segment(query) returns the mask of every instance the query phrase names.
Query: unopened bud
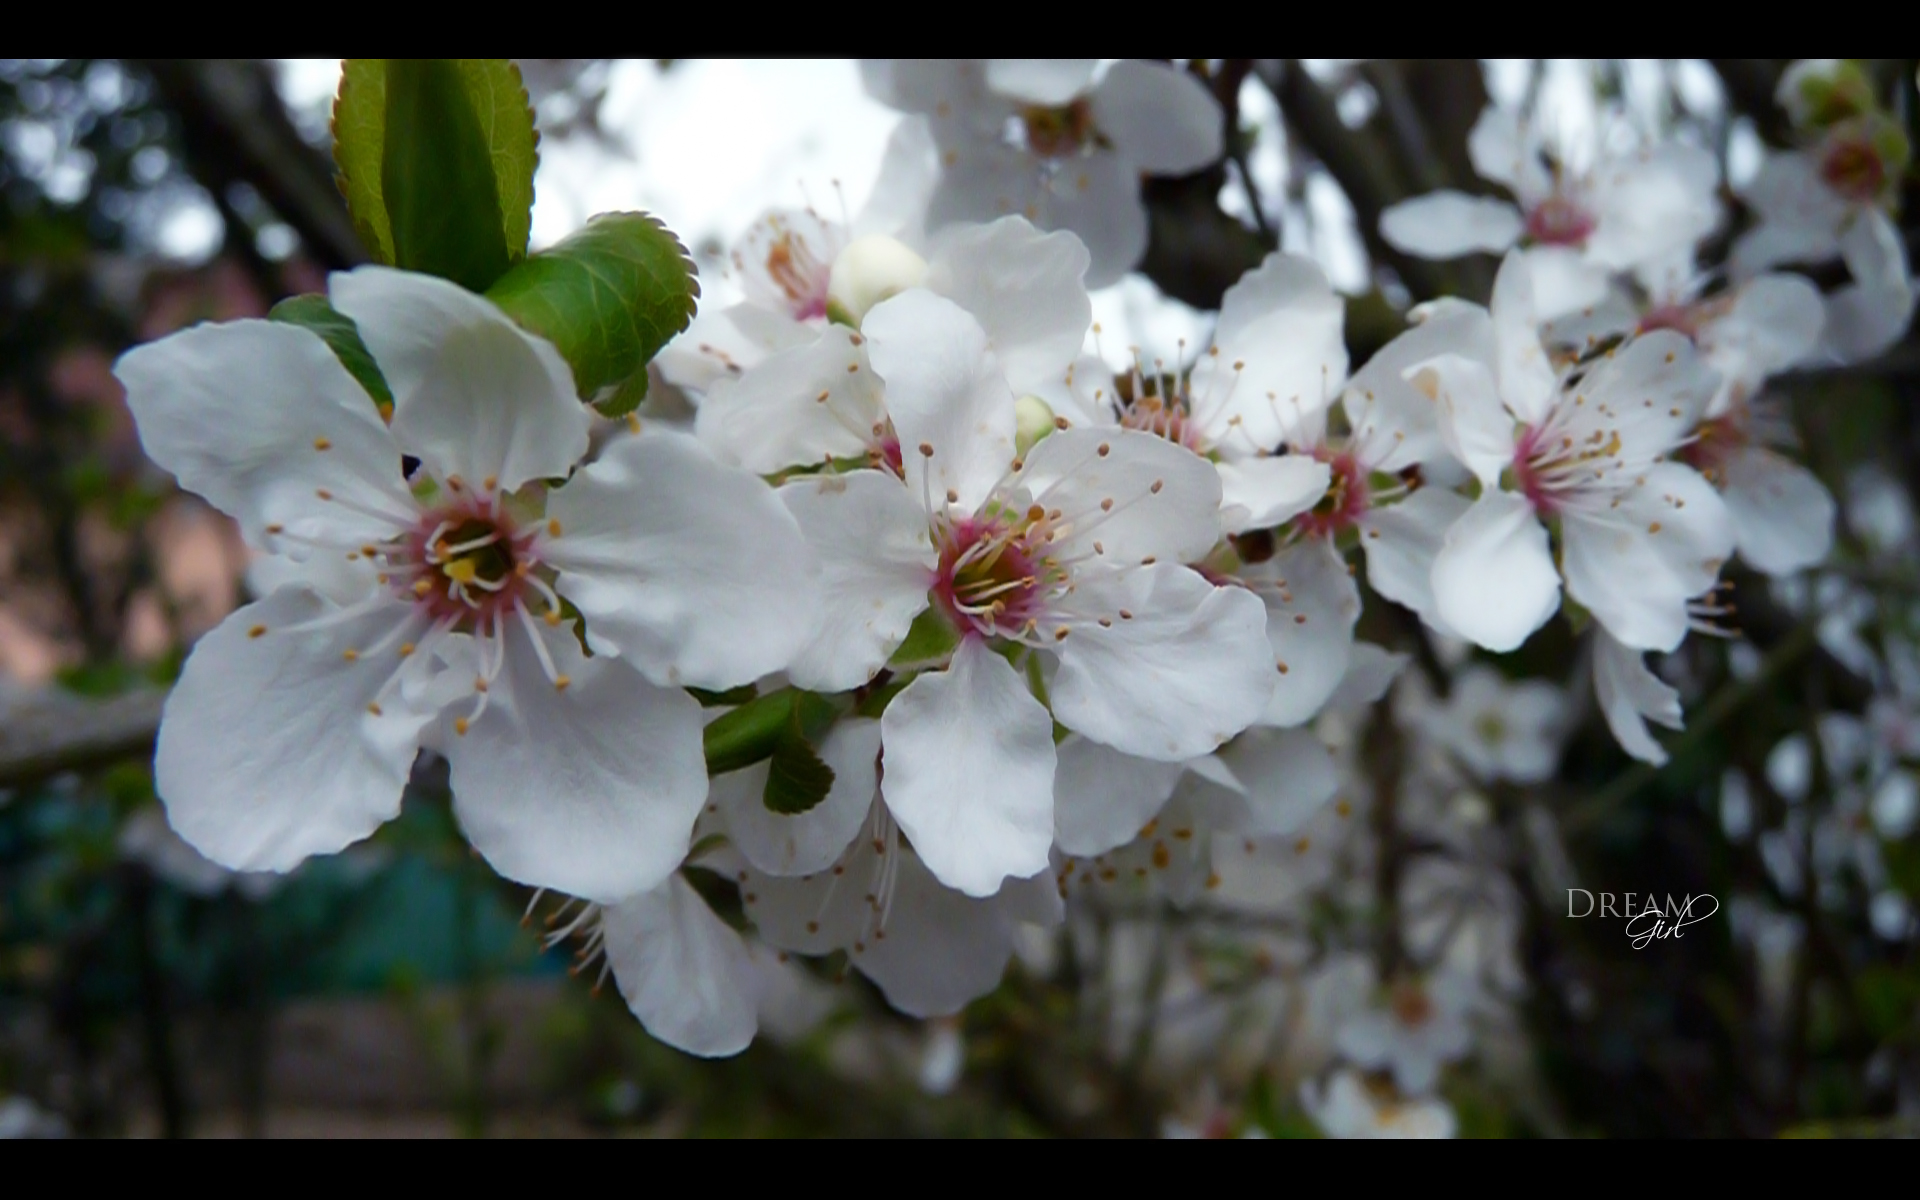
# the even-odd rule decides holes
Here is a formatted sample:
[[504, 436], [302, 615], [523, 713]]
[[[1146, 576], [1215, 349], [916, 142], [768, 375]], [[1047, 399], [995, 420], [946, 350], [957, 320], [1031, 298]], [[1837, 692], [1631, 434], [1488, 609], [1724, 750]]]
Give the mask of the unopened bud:
[[886, 299], [923, 282], [927, 269], [925, 260], [899, 240], [885, 235], [867, 235], [854, 240], [843, 249], [833, 264], [828, 290], [827, 308], [830, 319], [856, 327], [870, 309]]
[[1029, 394], [1020, 397], [1015, 404], [1016, 430], [1016, 452], [1023, 457], [1034, 445], [1054, 431], [1057, 426], [1055, 413], [1046, 401], [1037, 396]]
[[1813, 59], [1797, 62], [1783, 73], [1776, 92], [1776, 100], [1788, 113], [1795, 127], [1802, 130], [1822, 130], [1838, 123], [1873, 112], [1876, 107], [1872, 81], [1860, 65], [1850, 60]]

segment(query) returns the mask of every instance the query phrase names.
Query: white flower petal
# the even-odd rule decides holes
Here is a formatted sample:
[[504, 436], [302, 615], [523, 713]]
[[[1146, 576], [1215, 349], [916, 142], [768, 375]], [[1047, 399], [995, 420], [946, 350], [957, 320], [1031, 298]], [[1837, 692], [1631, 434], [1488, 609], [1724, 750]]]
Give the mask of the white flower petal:
[[1123, 58], [1108, 69], [1091, 96], [1095, 125], [1135, 168], [1153, 175], [1185, 175], [1217, 161], [1224, 151], [1224, 115], [1218, 102], [1201, 82], [1188, 73], [1168, 65]]
[[1525, 203], [1531, 203], [1546, 194], [1552, 185], [1518, 114], [1490, 105], [1477, 119], [1468, 136], [1468, 154], [1476, 172], [1483, 178], [1506, 186]]
[[1594, 683], [1596, 695], [1608, 725], [1623, 750], [1636, 759], [1661, 767], [1669, 756], [1648, 731], [1645, 721], [1650, 719], [1671, 729], [1681, 729], [1683, 722], [1678, 693], [1652, 673], [1644, 664], [1642, 653], [1618, 642], [1602, 629], [1596, 630], [1594, 645]]
[[1311, 734], [1301, 729], [1258, 729], [1250, 729], [1221, 750], [1220, 757], [1245, 786], [1245, 798], [1235, 822], [1215, 825], [1216, 830], [1248, 837], [1287, 836], [1296, 832], [1337, 795], [1339, 778], [1330, 749]]
[[1517, 241], [1523, 229], [1522, 215], [1510, 202], [1448, 190], [1440, 190], [1389, 206], [1380, 216], [1380, 235], [1398, 250], [1421, 258], [1445, 260], [1476, 252], [1503, 253]]
[[1841, 237], [1840, 248], [1855, 282], [1834, 292], [1828, 299], [1827, 343], [1831, 353], [1843, 363], [1864, 361], [1882, 354], [1905, 334], [1915, 309], [1915, 294], [1903, 240], [1886, 213], [1874, 209], [1859, 216]]
[[1747, 447], [1725, 462], [1720, 482], [1740, 555], [1758, 570], [1770, 575], [1788, 574], [1823, 561], [1831, 548], [1836, 511], [1835, 499], [1808, 469], [1762, 447]]
[[1067, 639], [1057, 643], [1061, 666], [1052, 686], [1053, 713], [1071, 730], [1139, 756], [1162, 761], [1180, 761], [1208, 753], [1260, 717], [1271, 697], [1276, 677], [1266, 636], [1266, 610], [1254, 594], [1237, 586], [1216, 587], [1187, 567], [1161, 563], [1128, 571], [1081, 575], [1072, 598], [1076, 620]]
[[947, 671], [920, 675], [888, 705], [881, 719], [885, 749], [883, 792], [888, 809], [936, 878], [975, 897], [992, 895], [1008, 877], [1025, 878], [1045, 869], [1053, 835], [1053, 784], [1057, 764], [1050, 717], [1013, 668], [975, 637], [964, 640]]
[[1083, 857], [1097, 856], [1133, 840], [1146, 823], [1154, 818], [1167, 801], [1184, 768], [1179, 764], [1142, 759], [1074, 734], [1059, 744], [1054, 813], [1056, 844], [1063, 853]]
[[1033, 878], [1009, 879], [996, 895], [974, 899], [942, 885], [908, 848], [902, 847], [884, 938], [875, 939], [853, 953], [851, 961], [883, 990], [891, 1006], [906, 1015], [925, 1018], [950, 1015], [998, 985], [1013, 951], [1015, 926], [1049, 901], [1058, 910], [1057, 888], [1045, 870]]
[[929, 539], [926, 514], [900, 481], [885, 471], [862, 470], [836, 476], [797, 477], [777, 490], [779, 498], [793, 515], [820, 562], [821, 598], [818, 621], [809, 641], [793, 658], [787, 670], [800, 686], [828, 691], [848, 690], [866, 684], [904, 640], [915, 617], [926, 608], [937, 557]]
[[1361, 544], [1366, 557], [1368, 584], [1379, 594], [1416, 612], [1426, 624], [1441, 632], [1451, 632], [1439, 614], [1432, 583], [1433, 564], [1452, 525], [1466, 513], [1471, 504], [1463, 496], [1442, 487], [1427, 486], [1389, 506], [1370, 511], [1360, 518]]
[[1486, 363], [1449, 352], [1427, 362], [1411, 373], [1414, 381], [1432, 386], [1436, 398], [1435, 413], [1439, 438], [1448, 451], [1486, 485], [1494, 485], [1513, 460], [1515, 451], [1515, 419], [1503, 402], [1495, 377]]
[[1733, 524], [1719, 495], [1692, 468], [1666, 461], [1650, 467], [1642, 483], [1619, 496], [1617, 504], [1601, 512], [1564, 513], [1562, 566], [1570, 595], [1590, 610], [1614, 637], [1636, 649], [1670, 651], [1683, 640], [1690, 624], [1686, 602], [1711, 587], [1734, 544]]
[[[1148, 244], [1148, 221], [1145, 206], [1139, 195], [1139, 176], [1130, 162], [1111, 150], [1096, 149], [1056, 174], [1042, 176], [1039, 187], [1029, 190], [1029, 206], [998, 210], [1020, 212], [1043, 228], [1064, 230], [1078, 236], [1090, 252], [1086, 283], [1089, 290], [1115, 284], [1140, 261]], [[1044, 171], [1043, 165], [1028, 159], [1028, 173]]]
[[1407, 370], [1444, 353], [1457, 353], [1472, 361], [1492, 364], [1496, 355], [1490, 315], [1478, 305], [1448, 298], [1419, 306], [1412, 315], [1418, 322], [1375, 353], [1350, 381], [1342, 395], [1356, 457], [1372, 470], [1394, 473], [1442, 454], [1435, 398], [1407, 378]]
[[651, 1035], [676, 1048], [703, 1057], [729, 1056], [747, 1048], [758, 1027], [759, 978], [742, 937], [718, 918], [687, 881], [677, 873], [655, 889], [602, 911], [606, 955], [623, 998]]
[[[127, 352], [115, 366], [148, 456], [222, 511], [238, 520], [248, 541], [260, 546], [268, 524], [281, 524], [295, 534], [350, 544], [392, 536], [409, 525], [417, 509], [401, 475], [400, 451], [367, 394], [318, 336], [301, 328], [270, 321], [250, 320], [218, 324], [203, 324]], [[386, 521], [319, 500], [318, 491], [329, 491], [394, 518]]]
[[1348, 358], [1343, 337], [1344, 304], [1313, 260], [1276, 252], [1226, 291], [1214, 338], [1215, 352], [1203, 357], [1193, 370], [1194, 420], [1225, 454], [1238, 456], [1277, 449], [1305, 415], [1323, 410], [1346, 380]]
[[1332, 478], [1328, 464], [1307, 455], [1290, 454], [1221, 461], [1215, 464], [1221, 482], [1223, 514], [1232, 513], [1224, 528], [1228, 534], [1275, 527], [1311, 508], [1323, 497]]
[[367, 265], [329, 278], [329, 293], [335, 308], [354, 320], [396, 399], [392, 425], [395, 439], [440, 479], [456, 474], [476, 482], [493, 476], [503, 491], [513, 491], [534, 478], [564, 477], [587, 451], [589, 414], [577, 395], [570, 367], [551, 343], [522, 330], [488, 300], [438, 277]]
[[561, 529], [542, 543], [541, 555], [560, 571], [556, 587], [586, 615], [589, 645], [617, 653], [654, 682], [724, 689], [781, 669], [808, 640], [818, 598], [817, 567], [797, 525], [770, 487], [747, 471], [715, 462], [695, 438], [661, 429], [619, 440], [548, 498], [547, 514]]
[[1708, 150], [1668, 140], [1624, 160], [1605, 165], [1596, 172], [1591, 197], [1595, 227], [1585, 246], [1586, 256], [1593, 264], [1623, 272], [1688, 251], [1718, 225], [1721, 215], [1715, 192], [1718, 180], [1717, 163]]
[[857, 335], [843, 326], [829, 326], [804, 344], [778, 351], [740, 376], [720, 379], [710, 387], [697, 412], [694, 430], [719, 458], [765, 475], [796, 465], [816, 466], [824, 459], [865, 455], [873, 425], [883, 417], [880, 382], [853, 341]]
[[957, 497], [951, 503], [968, 512], [976, 510], [1015, 458], [1015, 402], [979, 321], [952, 301], [922, 289], [913, 289], [875, 306], [863, 322], [869, 360], [886, 385], [886, 404], [898, 436], [909, 491], [916, 496], [928, 489], [936, 509], [950, 490]]
[[1025, 104], [1053, 107], [1063, 106], [1091, 87], [1098, 59], [988, 59], [985, 63], [985, 77], [988, 86], [995, 92]]
[[1089, 262], [1085, 246], [1069, 232], [1042, 233], [1024, 218], [1011, 215], [987, 225], [959, 226], [944, 235], [930, 256], [925, 287], [956, 302], [978, 320], [1013, 392], [1020, 396], [1060, 382], [1079, 353], [1091, 321], [1091, 305], [1083, 281]]
[[339, 609], [308, 590], [288, 588], [233, 613], [197, 644], [165, 706], [155, 757], [155, 784], [175, 831], [204, 855], [228, 869], [288, 871], [312, 854], [332, 853], [366, 836], [397, 814], [423, 726], [432, 715], [390, 702], [377, 717], [368, 708], [401, 663], [390, 651], [383, 661], [358, 656], [412, 617], [411, 606], [381, 597], [356, 609]]
[[1550, 318], [1564, 314], [1543, 310], [1534, 276], [1553, 256], [1528, 251], [1508, 252], [1496, 276], [1489, 309], [1494, 328], [1499, 395], [1510, 411], [1524, 423], [1537, 424], [1544, 418], [1556, 391], [1556, 375], [1540, 338], [1540, 328]]
[[620, 659], [584, 658], [570, 628], [539, 630], [547, 651], [569, 685], [561, 691], [547, 678], [527, 630], [508, 626], [502, 672], [493, 684], [488, 708], [464, 735], [445, 739], [456, 815], [468, 838], [497, 871], [510, 879], [604, 903], [617, 902], [659, 886], [683, 860], [708, 791], [699, 704], [682, 690], [656, 688]]
[[1525, 498], [1489, 489], [1452, 525], [1434, 562], [1433, 588], [1440, 617], [1457, 633], [1496, 653], [1514, 650], [1558, 609], [1560, 582], [1549, 550], [1547, 533]]
[[1221, 481], [1213, 465], [1182, 447], [1150, 433], [1124, 429], [1073, 428], [1052, 433], [1032, 448], [1016, 480], [1041, 506], [1064, 513], [1066, 524], [1052, 544], [1051, 553], [1064, 560], [1086, 555], [1118, 565], [1129, 565], [1150, 558], [1179, 562], [1196, 561], [1213, 548], [1220, 534]]
[[938, 151], [928, 119], [910, 116], [895, 127], [885, 147], [872, 192], [852, 223], [852, 235], [886, 234], [912, 246], [923, 240], [926, 215], [940, 174]]
[[1266, 631], [1277, 673], [1274, 690], [1261, 720], [1265, 725], [1288, 726], [1301, 724], [1317, 713], [1345, 676], [1361, 601], [1346, 562], [1326, 538], [1307, 538], [1242, 573], [1253, 583], [1266, 608]]
[[882, 742], [879, 722], [852, 717], [835, 724], [818, 747], [821, 758], [835, 773], [828, 794], [807, 811], [790, 815], [769, 810], [763, 796], [770, 768], [764, 763], [712, 779], [711, 797], [726, 819], [727, 830], [737, 849], [755, 869], [779, 876], [807, 875], [829, 868], [852, 841], [869, 814], [878, 787], [877, 764]]

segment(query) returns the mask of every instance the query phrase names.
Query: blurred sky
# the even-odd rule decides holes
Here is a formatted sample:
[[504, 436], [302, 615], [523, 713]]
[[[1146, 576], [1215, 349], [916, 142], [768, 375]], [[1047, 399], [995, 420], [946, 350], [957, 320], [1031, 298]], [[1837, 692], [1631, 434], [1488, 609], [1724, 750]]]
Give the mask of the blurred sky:
[[[609, 139], [543, 136], [531, 235], [535, 248], [553, 243], [599, 211], [640, 208], [656, 213], [694, 249], [702, 267], [703, 305], [725, 305], [738, 297], [719, 256], [767, 208], [813, 206], [829, 218], [858, 211], [872, 188], [883, 147], [899, 115], [865, 95], [854, 60], [680, 60], [664, 71], [651, 59], [611, 63], [600, 118]], [[1539, 71], [1538, 88], [1546, 128], [1570, 150], [1630, 142], [1651, 132], [1666, 102], [1668, 70], [1683, 108], [1697, 116], [1719, 111], [1718, 79], [1702, 61], [1628, 60], [1619, 77], [1626, 118], [1601, 119], [1589, 60], [1548, 60]], [[1316, 171], [1300, 182], [1300, 201], [1288, 204], [1289, 158], [1277, 107], [1266, 89], [1250, 79], [1241, 96], [1242, 118], [1259, 131], [1249, 169], [1286, 250], [1315, 257], [1336, 287], [1354, 292], [1369, 286], [1366, 261], [1347, 200], [1330, 178]], [[1207, 338], [1212, 318], [1165, 298], [1141, 276], [1095, 294], [1095, 313], [1109, 357], [1138, 345], [1147, 357], [1175, 358], [1183, 341], [1191, 355]], [[339, 60], [281, 60], [281, 90], [304, 128], [321, 134], [339, 74]], [[1308, 60], [1308, 70], [1338, 94], [1343, 117], [1357, 125], [1373, 106], [1371, 90], [1351, 73], [1354, 60]], [[1488, 60], [1488, 90], [1497, 104], [1519, 106], [1534, 83], [1532, 60]], [[1738, 184], [1758, 167], [1759, 144], [1746, 129], [1729, 145], [1730, 172]], [[175, 218], [169, 242], [218, 238], [218, 223], [210, 209], [201, 218]], [[1236, 174], [1222, 193], [1225, 210], [1251, 222], [1251, 203]]]

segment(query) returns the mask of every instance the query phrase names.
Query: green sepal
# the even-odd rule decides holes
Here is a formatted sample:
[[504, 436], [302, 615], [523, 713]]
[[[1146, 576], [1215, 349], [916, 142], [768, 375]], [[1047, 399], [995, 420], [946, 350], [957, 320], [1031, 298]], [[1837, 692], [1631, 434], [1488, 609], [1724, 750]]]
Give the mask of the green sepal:
[[722, 691], [693, 688], [685, 689], [704, 707], [731, 707], [745, 704], [756, 698], [758, 694], [756, 685], [747, 684]]
[[808, 741], [818, 740], [839, 714], [834, 705], [817, 694], [793, 688], [786, 688], [753, 698], [707, 725], [703, 736], [709, 774], [715, 776], [743, 768], [772, 757], [782, 739], [793, 733]]
[[526, 90], [516, 65], [505, 59], [403, 60], [358, 59], [346, 61], [334, 112], [335, 157], [340, 186], [356, 228], [378, 261], [446, 277], [474, 291], [483, 290], [525, 255], [529, 235], [538, 139]]
[[703, 741], [709, 775], [716, 776], [744, 768], [771, 756], [793, 717], [795, 694], [794, 689], [783, 689], [756, 698], [709, 723], [704, 730]]
[[699, 292], [694, 266], [681, 242], [652, 216], [641, 213], [605, 213], [590, 219], [586, 226], [548, 249], [528, 257], [487, 289], [487, 296], [525, 328], [553, 342], [571, 366], [581, 397], [591, 399], [603, 386], [630, 381], [661, 348], [690, 323]]
[[342, 364], [376, 403], [386, 410], [393, 404], [393, 396], [384, 376], [359, 335], [356, 322], [332, 308], [327, 297], [319, 294], [306, 294], [288, 298], [275, 305], [268, 313], [268, 319], [305, 328], [322, 338]]
[[960, 642], [960, 632], [944, 615], [930, 606], [914, 619], [904, 640], [887, 661], [891, 669], [909, 669], [946, 662]]

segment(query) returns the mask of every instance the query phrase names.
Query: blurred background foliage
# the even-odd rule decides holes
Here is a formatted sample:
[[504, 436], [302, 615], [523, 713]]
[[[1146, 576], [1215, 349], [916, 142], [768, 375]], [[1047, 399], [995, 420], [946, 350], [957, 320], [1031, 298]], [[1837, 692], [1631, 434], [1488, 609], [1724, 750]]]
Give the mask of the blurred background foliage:
[[[542, 952], [543, 904], [487, 872], [453, 830], [441, 779], [423, 764], [399, 820], [356, 850], [276, 880], [227, 876], [169, 838], [157, 814], [147, 759], [159, 695], [191, 641], [239, 601], [245, 554], [230, 528], [144, 460], [109, 367], [121, 350], [197, 321], [253, 316], [365, 258], [333, 185], [324, 111], [284, 102], [281, 67], [262, 60], [0, 60], [0, 1094], [12, 1132], [651, 1132], [717, 1134], [1152, 1134], [1176, 1121], [1202, 1132], [1311, 1136], [1287, 1052], [1224, 1066], [1224, 1035], [1167, 1068], [1163, 1042], [1179, 1024], [1161, 990], [1176, 959], [1230, 1000], [1313, 964], [1265, 962], [1227, 918], [1094, 911], [1061, 945], [1021, 955], [1003, 987], [952, 1022], [924, 1025], [894, 1016], [859, 977], [828, 969], [793, 1006], [795, 1025], [725, 1063], [696, 1061], [649, 1040], [612, 991], [565, 979], [565, 948]], [[1632, 765], [1593, 716], [1573, 735], [1552, 783], [1491, 789], [1479, 862], [1511, 909], [1523, 982], [1510, 1045], [1490, 1044], [1446, 1085], [1464, 1134], [1649, 1136], [1912, 1133], [1920, 1106], [1920, 982], [1910, 908], [1899, 925], [1881, 895], [1920, 896], [1920, 843], [1876, 834], [1861, 814], [1875, 783], [1831, 762], [1836, 713], [1878, 728], [1906, 721], [1900, 770], [1920, 751], [1919, 718], [1877, 704], [1920, 639], [1920, 574], [1911, 515], [1920, 505], [1920, 346], [1912, 335], [1878, 362], [1781, 380], [1808, 463], [1844, 502], [1834, 561], [1786, 590], [1734, 573], [1735, 638], [1690, 640], [1669, 674], [1686, 682], [1688, 726], [1663, 770]], [[1445, 293], [1485, 300], [1494, 260], [1433, 264], [1398, 254], [1374, 232], [1387, 204], [1438, 186], [1487, 191], [1464, 157], [1465, 134], [1488, 100], [1486, 69], [1474, 61], [1387, 60], [1333, 65], [1227, 59], [1196, 66], [1229, 112], [1230, 154], [1213, 169], [1147, 185], [1153, 239], [1142, 269], [1164, 295], [1203, 309], [1285, 237], [1282, 217], [1331, 184], [1349, 207], [1366, 285], [1351, 295], [1348, 330], [1356, 363], [1398, 331], [1409, 303]], [[1718, 896], [1723, 912], [1654, 952], [1634, 952], [1616, 926], [1559, 919], [1553, 898], [1571, 877]], [[1781, 61], [1697, 62], [1722, 99], [1698, 110], [1670, 70], [1669, 118], [1700, 125], [1724, 157], [1741, 136], [1783, 140], [1772, 92]], [[545, 141], [619, 144], [603, 115], [612, 70], [605, 60], [523, 60]], [[1425, 848], [1394, 825], [1391, 786], [1369, 812], [1375, 903], [1355, 931], [1327, 914], [1326, 944], [1365, 944], [1391, 974], [1408, 869]], [[1568, 678], [1575, 641], [1558, 622], [1500, 665], [1507, 674]], [[1433, 659], [1413, 617], [1376, 601], [1361, 635]], [[1122, 996], [1101, 955], [1148, 928], [1143, 996]], [[1911, 61], [1869, 63], [1914, 134]], [[1285, 194], [1267, 194], [1250, 158], [1264, 138], [1285, 145]], [[1624, 67], [1604, 61], [1584, 68], [1602, 98], [1621, 93]], [[1800, 795], [1782, 794], [1781, 744], [1801, 747]]]

